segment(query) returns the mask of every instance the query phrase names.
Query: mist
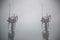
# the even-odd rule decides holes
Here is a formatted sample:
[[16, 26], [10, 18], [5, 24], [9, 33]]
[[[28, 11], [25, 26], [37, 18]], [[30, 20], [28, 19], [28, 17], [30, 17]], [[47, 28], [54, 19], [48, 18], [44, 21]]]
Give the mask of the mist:
[[8, 40], [8, 24], [7, 20], [9, 16], [9, 6], [7, 5], [11, 4], [11, 9], [10, 16], [11, 16], [15, 13], [18, 17], [18, 21], [16, 22], [15, 33], [15, 38], [13, 39], [18, 40], [43, 40], [42, 33], [41, 21], [42, 15], [42, 3], [43, 5], [43, 16], [46, 16], [46, 12], [47, 13], [51, 15], [51, 20], [49, 24], [49, 40], [56, 40], [57, 38], [58, 32], [59, 34], [60, 24], [60, 17], [59, 4], [57, 1], [53, 0], [3, 0], [1, 6], [2, 6], [0, 16], [0, 20], [1, 18], [0, 23], [0, 29], [1, 33], [0, 31], [1, 35], [1, 40]]

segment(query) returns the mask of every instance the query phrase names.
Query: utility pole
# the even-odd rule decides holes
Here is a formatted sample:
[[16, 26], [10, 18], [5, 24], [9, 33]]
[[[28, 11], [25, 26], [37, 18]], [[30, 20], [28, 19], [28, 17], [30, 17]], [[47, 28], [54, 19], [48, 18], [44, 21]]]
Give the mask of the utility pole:
[[43, 23], [42, 26], [44, 23], [44, 30], [42, 31], [43, 39], [48, 40], [49, 40], [49, 33], [48, 29], [49, 25], [48, 27], [50, 21], [51, 15], [46, 15], [48, 16], [42, 17], [41, 22]]
[[50, 20], [51, 19], [51, 15], [46, 14], [46, 15], [47, 16], [43, 17], [43, 4], [42, 7], [42, 18], [41, 20], [42, 24], [42, 28], [44, 24], [44, 30], [42, 32], [43, 39], [48, 40], [49, 40], [49, 33], [48, 29]]
[[[8, 40], [14, 40], [15, 33], [14, 29], [15, 31], [14, 27], [15, 29], [15, 25], [17, 21], [18, 17], [17, 15], [16, 17], [14, 13], [14, 15], [10, 17], [10, 12], [11, 10], [10, 9], [11, 5], [9, 3], [9, 16], [7, 21], [8, 23], [8, 30], [9, 30], [8, 33]], [[9, 25], [10, 25], [10, 26], [9, 27]], [[10, 31], [9, 29], [10, 28]]]

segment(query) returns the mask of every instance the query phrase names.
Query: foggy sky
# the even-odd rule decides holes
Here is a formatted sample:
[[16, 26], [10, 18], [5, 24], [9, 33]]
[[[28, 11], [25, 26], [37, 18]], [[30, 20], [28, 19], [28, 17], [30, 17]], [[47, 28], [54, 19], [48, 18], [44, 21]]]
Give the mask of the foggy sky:
[[8, 38], [8, 24], [7, 20], [9, 16], [9, 9], [8, 5], [11, 4], [11, 12], [10, 16], [11, 16], [15, 13], [18, 17], [18, 20], [16, 24], [15, 33], [15, 40], [42, 40], [43, 39], [42, 36], [42, 31], [41, 27], [42, 29], [41, 24], [41, 20], [40, 22], [42, 15], [42, 3], [43, 5], [43, 10], [44, 8], [43, 12], [43, 16], [47, 15], [45, 14], [47, 13], [51, 15], [51, 21], [49, 27], [49, 32], [50, 34], [49, 39], [51, 40], [55, 40], [56, 37], [58, 33], [57, 33], [59, 29], [59, 25], [60, 27], [59, 23], [60, 23], [59, 19], [60, 21], [59, 16], [60, 18], [59, 14], [60, 16], [59, 11], [59, 7], [58, 3], [53, 0], [4, 0], [2, 4], [2, 9], [0, 17], [1, 17], [0, 25], [1, 27], [1, 40], [7, 40]]

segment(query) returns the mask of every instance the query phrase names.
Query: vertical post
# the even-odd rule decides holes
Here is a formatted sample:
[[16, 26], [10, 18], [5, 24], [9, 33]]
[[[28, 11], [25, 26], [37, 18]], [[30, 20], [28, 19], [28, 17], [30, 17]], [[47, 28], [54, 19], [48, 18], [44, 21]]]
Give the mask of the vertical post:
[[[8, 22], [8, 40], [9, 40], [9, 26], [10, 22]], [[11, 12], [10, 8], [10, 4], [8, 5], [9, 7], [9, 16], [8, 21], [10, 17], [10, 10]]]
[[11, 9], [10, 10], [11, 5], [9, 3], [9, 17], [7, 21], [8, 21], [8, 30], [9, 28], [10, 23], [11, 25], [11, 30], [10, 31], [12, 32], [8, 32], [8, 40], [14, 40], [14, 34], [15, 36], [14, 30], [15, 24], [18, 18], [18, 16], [12, 15], [14, 16], [10, 17], [10, 13]]
[[44, 25], [45, 30], [43, 32], [43, 37], [45, 40], [49, 40], [49, 31], [48, 30], [50, 19], [51, 16], [50, 15], [48, 16], [45, 17], [47, 18], [43, 17], [42, 18], [41, 22], [44, 23], [45, 27]]
[[48, 34], [47, 23], [45, 23], [45, 27], [46, 35], [46, 40], [48, 40]]
[[11, 32], [12, 36], [11, 40], [14, 40], [14, 24], [16, 23], [11, 23], [11, 30], [12, 34]]
[[15, 16], [8, 18], [8, 21], [11, 25], [11, 31], [10, 29], [11, 33], [9, 31], [8, 34], [8, 40], [14, 40], [15, 33], [14, 30], [15, 24], [17, 20], [18, 16]]

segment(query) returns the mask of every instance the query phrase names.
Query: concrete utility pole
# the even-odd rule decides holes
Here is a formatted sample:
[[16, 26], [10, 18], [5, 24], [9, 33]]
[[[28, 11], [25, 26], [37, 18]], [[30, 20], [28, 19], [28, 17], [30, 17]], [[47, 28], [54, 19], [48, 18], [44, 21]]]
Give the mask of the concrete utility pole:
[[[18, 16], [15, 16], [15, 14], [11, 17], [10, 18], [10, 13], [11, 9], [10, 11], [10, 4], [9, 6], [9, 17], [7, 21], [8, 21], [8, 30], [9, 30], [8, 33], [8, 40], [14, 40], [15, 32], [14, 30], [16, 22], [17, 22]], [[10, 25], [12, 26], [9, 26]], [[10, 28], [10, 31], [9, 29]]]
[[47, 15], [44, 17], [42, 17], [41, 21], [43, 26], [44, 23], [44, 25], [45, 31], [44, 29], [42, 33], [43, 35], [43, 39], [48, 40], [49, 40], [49, 33], [48, 29], [49, 25], [48, 27], [50, 21], [51, 15]]

